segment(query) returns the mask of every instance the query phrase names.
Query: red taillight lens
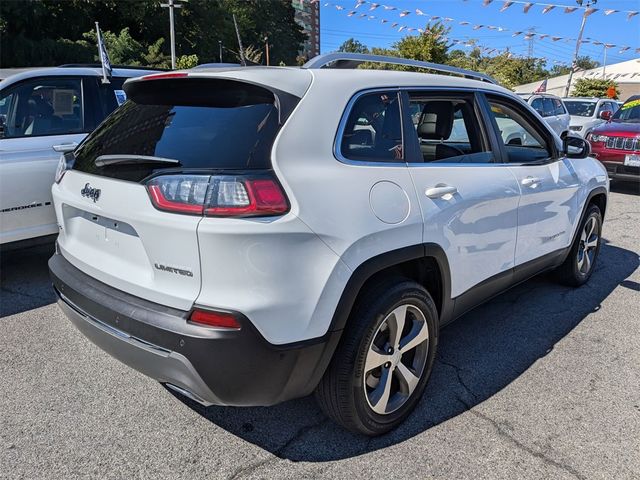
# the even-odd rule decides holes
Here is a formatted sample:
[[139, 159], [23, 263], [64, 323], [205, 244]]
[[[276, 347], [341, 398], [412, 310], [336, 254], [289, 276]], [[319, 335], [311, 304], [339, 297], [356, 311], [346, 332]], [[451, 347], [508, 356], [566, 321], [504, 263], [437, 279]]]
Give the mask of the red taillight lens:
[[286, 197], [281, 187], [276, 180], [268, 176], [216, 175], [212, 176], [200, 175], [164, 175], [151, 180], [146, 184], [150, 197], [154, 206], [161, 210], [177, 213], [223, 217], [260, 216], [279, 215], [287, 212], [289, 207]]
[[210, 327], [232, 329], [240, 329], [241, 326], [233, 315], [229, 313], [221, 312], [194, 310], [190, 317], [190, 322]]
[[164, 73], [146, 75], [139, 78], [142, 80], [155, 80], [164, 79], [183, 78], [188, 76], [188, 73], [184, 72], [170, 72], [168, 73]]

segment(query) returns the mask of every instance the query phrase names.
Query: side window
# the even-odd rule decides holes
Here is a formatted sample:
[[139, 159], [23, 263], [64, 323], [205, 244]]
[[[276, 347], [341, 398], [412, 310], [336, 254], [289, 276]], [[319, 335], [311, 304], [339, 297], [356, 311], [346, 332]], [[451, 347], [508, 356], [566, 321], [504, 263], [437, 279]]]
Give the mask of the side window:
[[556, 108], [554, 104], [553, 99], [546, 97], [542, 99], [543, 103], [544, 117], [555, 115], [555, 108]]
[[409, 113], [416, 135], [413, 140], [418, 143], [423, 162], [464, 163], [488, 163], [494, 160], [493, 153], [483, 146], [487, 144], [483, 139], [479, 121], [475, 113], [473, 105], [473, 96], [459, 97], [444, 97], [437, 94], [429, 94], [422, 92], [409, 92]]
[[15, 94], [10, 93], [1, 97], [0, 98], [0, 138], [3, 138], [6, 132], [7, 121], [10, 111], [14, 108], [14, 104]]
[[399, 95], [397, 91], [388, 91], [366, 94], [359, 97], [352, 107], [343, 130], [340, 145], [340, 154], [347, 159], [361, 161], [394, 162], [404, 162], [402, 128]]
[[120, 77], [112, 77], [109, 84], [103, 84], [99, 80], [98, 91], [100, 107], [102, 114], [97, 120], [98, 124], [120, 105], [122, 104], [126, 97], [123, 90], [123, 84], [126, 78]]
[[60, 134], [79, 133], [84, 130], [82, 89], [80, 78], [44, 78], [25, 82], [9, 89], [0, 99], [0, 103], [4, 102], [8, 104], [3, 131], [5, 138], [29, 137]]
[[553, 98], [552, 100], [555, 108], [555, 112], [554, 110], [555, 115], [564, 115], [566, 112], [565, 108], [561, 100], [556, 98]]
[[521, 109], [507, 101], [498, 98], [488, 97], [491, 113], [499, 130], [509, 162], [514, 163], [523, 163], [538, 162], [549, 159], [552, 155], [544, 138], [532, 124], [534, 120], [525, 114]]
[[546, 116], [544, 110], [543, 98], [539, 97], [540, 98], [536, 98], [531, 102], [531, 106], [542, 116]]

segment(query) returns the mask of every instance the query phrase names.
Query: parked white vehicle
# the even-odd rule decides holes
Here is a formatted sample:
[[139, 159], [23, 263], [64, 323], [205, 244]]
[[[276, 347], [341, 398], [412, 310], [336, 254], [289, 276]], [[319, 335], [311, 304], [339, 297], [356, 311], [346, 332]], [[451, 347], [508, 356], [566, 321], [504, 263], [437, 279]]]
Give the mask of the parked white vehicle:
[[562, 138], [569, 132], [570, 120], [570, 116], [560, 97], [551, 94], [543, 93], [536, 93], [532, 94], [518, 94], [539, 113], [556, 134]]
[[596, 127], [607, 122], [619, 108], [616, 100], [597, 98], [571, 97], [562, 99], [570, 115], [570, 130], [584, 138]]
[[[53, 193], [60, 233], [50, 270], [61, 308], [82, 333], [116, 358], [204, 405], [270, 405], [314, 392], [328, 416], [350, 430], [374, 436], [391, 430], [410, 414], [426, 386], [435, 358], [440, 328], [505, 289], [545, 270], [556, 269], [564, 282], [578, 287], [589, 279], [598, 256], [609, 181], [603, 166], [589, 155], [589, 143], [575, 136], [561, 140], [524, 101], [479, 73], [393, 57], [338, 53], [316, 57], [301, 68], [260, 67], [194, 70], [146, 76], [124, 84], [129, 99], [61, 163]], [[466, 77], [352, 68], [366, 61], [411, 65]], [[527, 142], [506, 143], [499, 130], [516, 125], [527, 133]]]
[[149, 70], [135, 69], [114, 69], [110, 83], [101, 83], [102, 68], [69, 66], [55, 68], [33, 69], [10, 76], [0, 82], [0, 244], [5, 245], [12, 242], [19, 242], [58, 233], [58, 229], [51, 197], [51, 187], [61, 153], [73, 150], [118, 104], [118, 96], [125, 96], [121, 86], [128, 77], [150, 74]]

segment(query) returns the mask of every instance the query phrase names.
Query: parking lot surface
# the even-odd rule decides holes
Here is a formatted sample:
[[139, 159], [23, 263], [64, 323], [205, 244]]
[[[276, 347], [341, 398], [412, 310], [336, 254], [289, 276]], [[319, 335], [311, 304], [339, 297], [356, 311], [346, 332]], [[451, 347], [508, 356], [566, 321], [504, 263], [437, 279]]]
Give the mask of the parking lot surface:
[[4, 253], [1, 260], [0, 346], [0, 478], [184, 478], [188, 479], [247, 478], [441, 478], [512, 479], [516, 478], [619, 479], [640, 478], [640, 204], [637, 185], [613, 185], [604, 227], [604, 240], [596, 270], [587, 285], [577, 290], [557, 285], [549, 275], [532, 279], [473, 311], [442, 331], [438, 356], [428, 388], [416, 411], [399, 429], [381, 438], [369, 439], [347, 433], [323, 417], [311, 397], [268, 408], [201, 408], [113, 359], [81, 336], [59, 310], [47, 276], [46, 261], [53, 251], [51, 246]]

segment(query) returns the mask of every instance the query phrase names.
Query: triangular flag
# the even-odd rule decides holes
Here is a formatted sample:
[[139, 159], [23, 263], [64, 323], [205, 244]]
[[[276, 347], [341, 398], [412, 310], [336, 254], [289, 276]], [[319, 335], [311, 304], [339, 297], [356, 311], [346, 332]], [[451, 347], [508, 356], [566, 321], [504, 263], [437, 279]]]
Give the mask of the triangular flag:
[[466, 21], [462, 21], [460, 22], [459, 23], [459, 24], [465, 26], [463, 25], [468, 25], [471, 23]]
[[516, 31], [518, 32], [514, 32], [512, 35], [512, 37], [514, 37], [518, 36], [524, 32], [521, 31]]
[[528, 12], [534, 4], [534, 3], [529, 2], [525, 4], [523, 8], [523, 11], [525, 14], [528, 13]]
[[513, 5], [514, 1], [505, 1], [503, 5], [500, 10], [500, 12], [502, 12], [509, 8], [509, 7]]
[[483, 0], [483, 6], [485, 7], [489, 5], [494, 0]]
[[619, 12], [617, 11], [619, 10], [611, 9], [606, 9], [604, 12], [605, 16], [611, 15], [611, 14]]
[[417, 15], [424, 16], [426, 15], [422, 10], [418, 9], [415, 10], [415, 11]]
[[403, 17], [408, 15], [412, 12], [406, 10], [404, 11], [403, 11], [398, 15], [401, 17]]
[[564, 13], [571, 13], [577, 10], [579, 8], [577, 7], [565, 7], [564, 9]]
[[542, 14], [546, 14], [547, 13], [556, 7], [554, 6], [556, 5], [548, 5], [542, 10]]
[[587, 8], [585, 11], [584, 16], [587, 17], [599, 10], [600, 9], [594, 8]]
[[551, 37], [552, 41], [556, 42], [557, 41], [562, 39], [564, 37], [560, 37], [555, 36]]
[[482, 25], [475, 25], [473, 28], [473, 30], [478, 30], [482, 28], [484, 26]]
[[632, 47], [626, 46], [625, 46], [621, 48], [618, 53], [622, 53], [630, 49]]
[[638, 15], [640, 13], [637, 11], [630, 11], [627, 16], [627, 20], [629, 20], [634, 16]]

